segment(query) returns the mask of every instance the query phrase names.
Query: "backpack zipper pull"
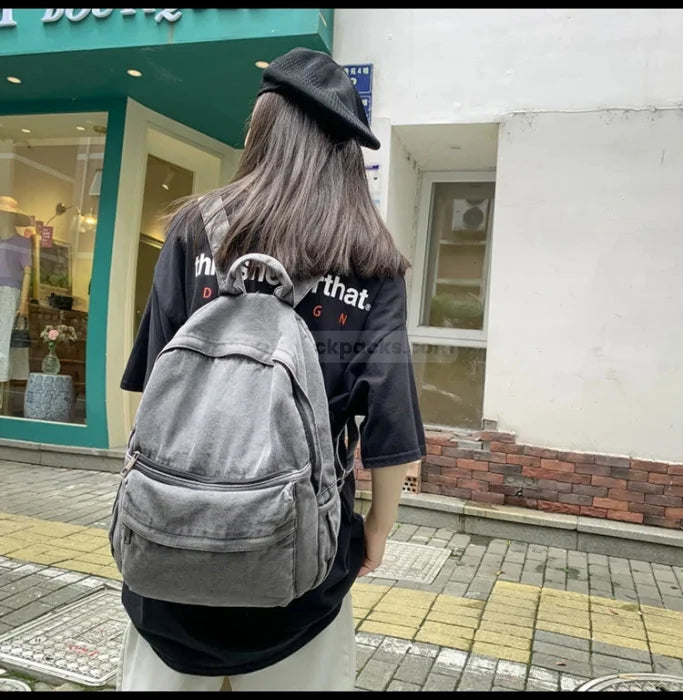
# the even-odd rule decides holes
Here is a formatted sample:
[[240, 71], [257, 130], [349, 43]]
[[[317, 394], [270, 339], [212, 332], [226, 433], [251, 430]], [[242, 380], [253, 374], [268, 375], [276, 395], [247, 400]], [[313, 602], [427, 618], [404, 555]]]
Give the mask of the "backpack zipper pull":
[[137, 461], [139, 456], [139, 451], [135, 451], [125, 464], [121, 472], [121, 475], [124, 476], [134, 465]]

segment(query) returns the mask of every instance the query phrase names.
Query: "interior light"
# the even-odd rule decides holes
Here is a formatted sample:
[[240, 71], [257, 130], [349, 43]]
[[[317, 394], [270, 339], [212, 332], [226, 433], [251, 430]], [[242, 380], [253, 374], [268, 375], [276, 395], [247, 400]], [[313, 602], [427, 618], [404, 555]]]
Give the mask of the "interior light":
[[94, 226], [97, 222], [97, 218], [94, 213], [92, 209], [90, 209], [88, 213], [85, 215], [84, 220], [85, 223], [90, 226]]
[[83, 131], [87, 130], [86, 129], [85, 127], [78, 125], [77, 127], [76, 125], [76, 130]]
[[268, 62], [259, 60], [255, 62], [256, 67], [263, 69], [267, 68], [269, 64]]
[[128, 69], [127, 71], [128, 75], [132, 76], [133, 77], [140, 77], [142, 76], [142, 72], [136, 69]]
[[170, 190], [170, 185], [174, 175], [174, 170], [167, 166], [166, 171], [166, 176], [164, 181], [161, 185], [162, 188], [166, 190]]
[[20, 78], [13, 76], [8, 76], [7, 79], [8, 82], [16, 84], [20, 84], [22, 82]]
[[25, 134], [31, 133], [31, 130], [26, 128], [22, 128], [21, 131], [23, 133], [27, 133]]

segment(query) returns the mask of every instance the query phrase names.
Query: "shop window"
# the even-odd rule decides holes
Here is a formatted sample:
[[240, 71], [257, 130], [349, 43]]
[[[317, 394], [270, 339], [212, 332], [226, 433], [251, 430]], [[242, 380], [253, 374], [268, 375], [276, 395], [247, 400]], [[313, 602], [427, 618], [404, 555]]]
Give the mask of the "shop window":
[[96, 237], [107, 121], [106, 113], [4, 116], [0, 120], [0, 396], [2, 416], [84, 424], [86, 388], [86, 346], [93, 257]]
[[486, 352], [484, 348], [420, 344], [412, 345], [412, 352], [416, 381], [420, 394], [421, 409], [424, 423], [435, 425], [448, 425], [471, 429], [480, 429], [481, 425], [484, 383], [485, 356]]
[[490, 248], [495, 190], [493, 174], [473, 173], [427, 173], [423, 175], [418, 228], [416, 262], [414, 268], [409, 316], [416, 377], [424, 421], [429, 425], [479, 429], [482, 415], [486, 343], [486, 325]]

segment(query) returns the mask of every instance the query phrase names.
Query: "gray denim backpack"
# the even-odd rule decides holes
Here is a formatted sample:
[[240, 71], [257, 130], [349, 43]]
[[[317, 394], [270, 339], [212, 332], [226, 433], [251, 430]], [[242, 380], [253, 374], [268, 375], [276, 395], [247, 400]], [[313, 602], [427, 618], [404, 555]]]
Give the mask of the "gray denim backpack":
[[[237, 259], [227, 272], [216, 269], [220, 295], [192, 314], [156, 358], [136, 414], [113, 511], [109, 537], [113, 557], [127, 587], [143, 596], [185, 604], [260, 607], [284, 606], [324, 581], [335, 557], [340, 519], [340, 485], [352, 468], [358, 434], [354, 420], [347, 422], [348, 446], [346, 462], [337, 469], [341, 431], [334, 446], [322, 372], [313, 336], [294, 308], [315, 282], [293, 283], [282, 265], [272, 257], [252, 253]], [[222, 201], [214, 194], [201, 198], [200, 207], [213, 254], [228, 225]], [[255, 264], [277, 282], [273, 294], [245, 291], [245, 272], [253, 274]]]

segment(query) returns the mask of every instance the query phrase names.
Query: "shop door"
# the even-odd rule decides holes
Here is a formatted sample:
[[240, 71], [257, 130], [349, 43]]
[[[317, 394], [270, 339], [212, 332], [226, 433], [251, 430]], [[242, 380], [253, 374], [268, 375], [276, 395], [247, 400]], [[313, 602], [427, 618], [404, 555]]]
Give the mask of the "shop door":
[[[136, 194], [138, 199], [135, 211], [129, 220], [135, 236], [135, 243], [130, 239], [130, 260], [135, 256], [135, 265], [128, 273], [128, 309], [125, 320], [126, 325], [124, 355], [128, 358], [152, 288], [154, 269], [165, 239], [167, 218], [180, 199], [189, 195], [202, 193], [218, 187], [230, 177], [239, 153], [231, 148], [213, 141], [149, 111], [138, 109], [146, 122], [137, 157], [139, 169], [135, 187], [131, 181], [129, 192]], [[116, 411], [114, 402], [108, 402], [110, 435], [114, 445], [121, 444], [120, 440], [130, 431], [141, 396], [135, 392], [125, 392], [123, 410], [123, 424], [116, 428]]]
[[193, 193], [195, 176], [194, 172], [170, 161], [148, 154], [147, 159], [145, 181], [139, 237], [135, 289], [135, 306], [133, 318], [133, 335], [136, 335], [152, 286], [154, 268], [165, 238], [164, 216], [171, 210], [177, 200]]

